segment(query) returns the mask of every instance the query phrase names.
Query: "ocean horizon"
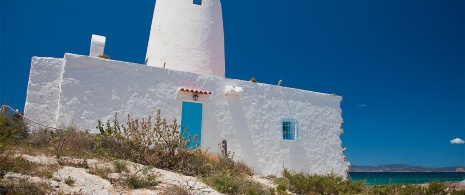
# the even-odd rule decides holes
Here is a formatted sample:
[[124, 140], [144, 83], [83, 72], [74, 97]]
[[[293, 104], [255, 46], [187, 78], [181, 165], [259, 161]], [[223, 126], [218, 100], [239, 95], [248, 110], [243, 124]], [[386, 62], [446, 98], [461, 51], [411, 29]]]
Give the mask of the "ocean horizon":
[[465, 182], [465, 172], [349, 172], [350, 179], [353, 181], [361, 181], [365, 180], [367, 185], [378, 185], [401, 184], [423, 184], [428, 183], [432, 181], [451, 182]]

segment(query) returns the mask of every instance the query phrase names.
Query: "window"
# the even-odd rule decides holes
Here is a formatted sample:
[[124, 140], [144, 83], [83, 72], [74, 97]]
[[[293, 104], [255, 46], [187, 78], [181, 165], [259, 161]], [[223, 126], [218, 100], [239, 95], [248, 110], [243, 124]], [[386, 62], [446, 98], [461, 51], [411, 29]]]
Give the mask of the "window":
[[293, 118], [289, 117], [283, 117], [282, 120], [282, 139], [285, 140], [297, 140], [297, 120]]
[[202, 4], [202, 0], [193, 0], [193, 3], [197, 5], [201, 5]]

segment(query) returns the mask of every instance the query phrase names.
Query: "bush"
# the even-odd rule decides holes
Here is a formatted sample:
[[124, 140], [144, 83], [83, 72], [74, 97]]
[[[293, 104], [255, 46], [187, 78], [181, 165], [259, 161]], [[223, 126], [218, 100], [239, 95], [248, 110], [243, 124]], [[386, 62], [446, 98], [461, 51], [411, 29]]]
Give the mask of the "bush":
[[275, 182], [277, 185], [276, 190], [279, 192], [286, 192], [288, 189], [288, 185], [289, 185], [286, 179], [282, 178], [277, 178], [276, 177]]
[[358, 194], [363, 191], [365, 186], [364, 182], [352, 182], [348, 180], [345, 180], [341, 177], [330, 174], [325, 176], [315, 175], [306, 174], [302, 172], [298, 173], [293, 173], [284, 168], [283, 175], [284, 179], [288, 181], [290, 191], [298, 194], [309, 194], [313, 193], [320, 194]]
[[118, 173], [127, 172], [128, 170], [127, 163], [125, 161], [117, 160], [115, 161], [113, 161], [114, 169], [116, 173]]
[[230, 194], [236, 194], [238, 193], [239, 185], [240, 181], [241, 183], [241, 179], [237, 177], [235, 177], [230, 173], [227, 172], [223, 172], [204, 179], [204, 182], [209, 185], [215, 188], [215, 189], [221, 193]]
[[93, 155], [94, 149], [94, 139], [92, 135], [88, 132], [78, 131], [76, 127], [70, 126], [63, 130], [57, 130], [53, 133], [51, 133], [52, 137], [52, 142], [51, 140], [52, 148], [52, 152], [58, 160], [64, 155], [74, 157], [87, 159], [88, 157]]
[[128, 114], [128, 122], [124, 125], [120, 125], [116, 113], [113, 122], [107, 121], [104, 125], [99, 119], [97, 127], [100, 133], [96, 138], [96, 150], [104, 156], [108, 156], [112, 158], [123, 159], [147, 165], [152, 165], [159, 168], [176, 171], [190, 175], [195, 175], [200, 170], [191, 170], [199, 167], [189, 167], [186, 163], [198, 160], [199, 156], [195, 152], [191, 151], [188, 147], [191, 142], [196, 142], [196, 136], [190, 136], [191, 139], [187, 139], [179, 133], [180, 126], [177, 123], [176, 118], [170, 125], [166, 120], [161, 118], [160, 110], [157, 110], [157, 115], [153, 123], [150, 115], [147, 120], [143, 119], [141, 120], [132, 118]]
[[253, 170], [245, 165], [243, 162], [235, 162], [229, 154], [227, 157], [221, 157], [211, 161], [208, 163], [211, 163], [211, 168], [204, 177], [203, 181], [217, 190], [222, 193], [231, 194], [269, 194], [269, 190], [260, 184], [249, 179], [248, 176], [251, 176], [253, 174]]
[[19, 141], [20, 140], [26, 139], [28, 135], [28, 130], [27, 123], [23, 120], [23, 116], [22, 115], [17, 113], [11, 114], [1, 114], [0, 112], [0, 148], [1, 150], [4, 145], [4, 144], [15, 143]]
[[[190, 143], [195, 143], [194, 145], [198, 147], [196, 136], [189, 135], [187, 128], [185, 136], [180, 134], [180, 128], [175, 118], [172, 123], [168, 123], [166, 119], [162, 119], [160, 110], [157, 110], [157, 114], [155, 118], [149, 117], [141, 120], [131, 118], [129, 114], [126, 125], [120, 125], [116, 113], [113, 121], [108, 121], [104, 124], [99, 120], [97, 127], [100, 133], [96, 138], [96, 151], [103, 155], [107, 155], [113, 158], [129, 160], [143, 164], [178, 172], [185, 175], [203, 177], [206, 182], [210, 185], [225, 193], [246, 193], [248, 189], [260, 193], [265, 192], [264, 188], [258, 184], [248, 181], [246, 176], [252, 175], [254, 171], [242, 162], [235, 162], [230, 155], [221, 158], [200, 149], [189, 148]], [[129, 182], [132, 187], [137, 187], [139, 182], [133, 178], [129, 178]], [[249, 189], [252, 185], [253, 189]]]
[[127, 184], [125, 185], [132, 189], [138, 189], [145, 188], [151, 186], [151, 183], [153, 183], [150, 178], [145, 178], [134, 175], [129, 175], [125, 180], [125, 182], [123, 183]]
[[98, 167], [96, 166], [94, 167], [92, 167], [89, 172], [92, 174], [100, 176], [101, 178], [108, 179], [108, 175], [111, 173], [111, 169], [105, 166]]
[[47, 147], [53, 141], [54, 137], [54, 131], [51, 130], [47, 128], [40, 128], [39, 131], [35, 131], [33, 132], [28, 136], [27, 143], [34, 147]]
[[447, 188], [446, 184], [439, 181], [433, 181], [431, 182], [430, 182], [426, 191], [429, 194], [448, 194], [446, 193], [445, 192], [446, 188]]
[[[166, 119], [162, 119], [159, 109], [155, 118], [140, 119], [133, 119], [129, 114], [127, 123], [120, 125], [116, 113], [113, 121], [108, 121], [104, 124], [98, 120], [97, 128], [100, 133], [95, 135], [83, 131], [79, 131], [74, 127], [68, 127], [62, 130], [41, 129], [37, 132], [33, 132], [26, 142], [28, 147], [44, 148], [56, 156], [60, 165], [67, 165], [88, 168], [87, 158], [96, 156], [118, 160], [112, 162], [115, 172], [123, 173], [127, 171], [127, 166], [123, 159], [146, 165], [173, 171], [186, 175], [204, 178], [213, 186], [229, 193], [254, 194], [254, 192], [260, 194], [269, 193], [267, 189], [255, 182], [248, 180], [248, 176], [253, 174], [253, 170], [241, 162], [235, 162], [230, 154], [224, 158], [200, 149], [189, 148], [192, 142], [197, 148], [199, 144], [196, 135], [190, 136], [187, 128], [184, 135], [180, 135], [180, 127], [175, 120], [169, 124]], [[1, 172], [12, 171], [30, 174], [38, 171], [35, 167], [40, 167], [21, 158], [5, 158], [9, 155], [2, 155], [0, 164]], [[127, 175], [115, 182], [137, 189], [157, 184], [153, 176], [144, 174], [147, 176]], [[106, 179], [111, 171], [109, 167], [94, 167], [89, 171]], [[72, 186], [74, 179], [67, 178], [65, 182]], [[76, 157], [84, 160], [72, 159], [64, 156]], [[51, 173], [43, 173], [51, 177]]]

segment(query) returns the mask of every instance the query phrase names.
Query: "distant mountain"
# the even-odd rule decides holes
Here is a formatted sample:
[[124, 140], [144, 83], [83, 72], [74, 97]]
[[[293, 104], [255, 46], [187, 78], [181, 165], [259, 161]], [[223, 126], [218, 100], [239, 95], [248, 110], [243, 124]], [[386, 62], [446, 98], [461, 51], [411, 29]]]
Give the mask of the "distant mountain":
[[350, 172], [465, 172], [465, 167], [454, 166], [454, 167], [429, 168], [428, 168], [420, 166], [413, 166], [402, 164], [389, 164], [391, 165], [370, 166], [362, 166], [352, 165], [350, 169]]

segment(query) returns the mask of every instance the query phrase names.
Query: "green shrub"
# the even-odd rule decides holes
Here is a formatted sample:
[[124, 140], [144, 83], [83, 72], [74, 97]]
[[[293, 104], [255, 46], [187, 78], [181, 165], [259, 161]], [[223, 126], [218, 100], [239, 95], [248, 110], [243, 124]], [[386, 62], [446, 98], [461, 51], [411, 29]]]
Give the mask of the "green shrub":
[[113, 161], [114, 168], [116, 173], [118, 173], [127, 172], [128, 170], [127, 163], [125, 161], [117, 160], [115, 161]]
[[33, 168], [39, 166], [36, 164], [26, 160], [21, 157], [16, 157], [15, 158], [13, 154], [4, 154], [0, 155], [0, 176], [2, 177], [8, 172], [21, 173], [26, 174], [30, 173]]
[[246, 179], [242, 179], [239, 186], [239, 193], [242, 194], [258, 194], [262, 195], [265, 194], [270, 194], [270, 192], [268, 188], [257, 182], [244, 178]]
[[258, 195], [257, 191], [256, 193], [253, 187], [249, 187], [248, 189], [247, 187], [246, 195]]
[[257, 182], [250, 180], [245, 174], [236, 172], [232, 169], [226, 169], [224, 170], [217, 170], [214, 175], [210, 175], [202, 179], [203, 182], [212, 187], [218, 191], [222, 193], [229, 194], [270, 194], [269, 189]]
[[258, 81], [254, 78], [256, 77], [252, 77], [250, 80], [251, 82], [256, 83]]
[[28, 135], [28, 129], [27, 124], [23, 119], [22, 115], [18, 114], [19, 113], [9, 114], [1, 114], [0, 112], [0, 149], [2, 149], [3, 151], [4, 144], [9, 144], [18, 142], [20, 140], [26, 139]]
[[151, 186], [151, 182], [146, 178], [139, 177], [135, 175], [131, 175], [127, 177], [125, 181], [126, 186], [127, 186], [132, 189], [139, 189]]
[[241, 183], [241, 178], [235, 177], [230, 173], [224, 172], [223, 172], [204, 179], [204, 182], [216, 189], [218, 192], [228, 194], [236, 194], [238, 193], [239, 185], [240, 181]]
[[426, 191], [429, 194], [447, 194], [445, 191], [447, 187], [445, 183], [438, 181], [433, 181], [428, 184], [428, 187]]
[[76, 180], [70, 176], [68, 176], [64, 181], [67, 185], [72, 186], [75, 184]]
[[275, 178], [275, 182], [277, 185], [276, 190], [278, 194], [281, 193], [283, 193], [287, 191], [288, 189], [288, 185], [289, 185], [287, 180], [283, 178]]
[[298, 173], [291, 172], [284, 168], [283, 175], [284, 179], [288, 181], [290, 191], [298, 194], [307, 194], [311, 193], [322, 194], [358, 194], [363, 191], [365, 186], [364, 182], [352, 182], [348, 180], [344, 180], [342, 177], [336, 176], [332, 174], [323, 176], [317, 175], [313, 175], [307, 174], [302, 172]]

